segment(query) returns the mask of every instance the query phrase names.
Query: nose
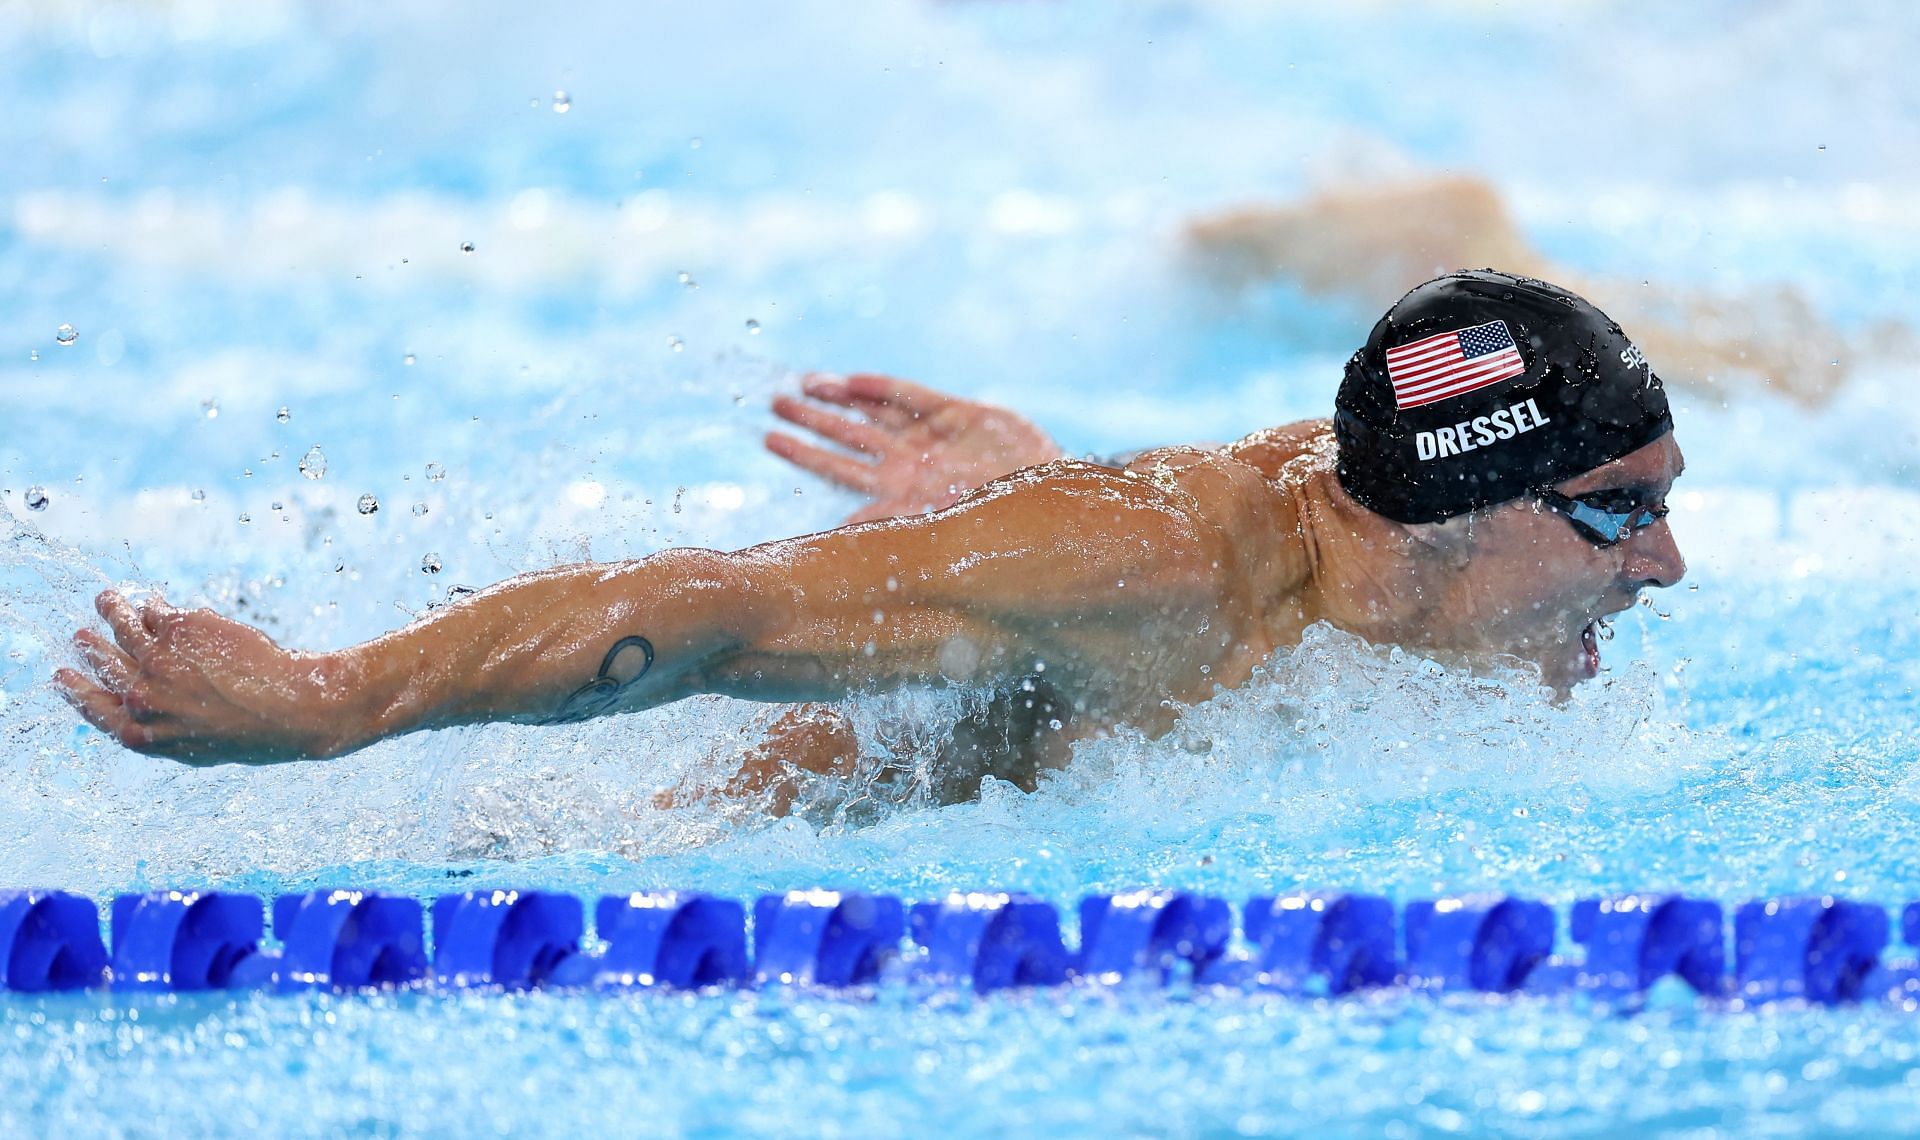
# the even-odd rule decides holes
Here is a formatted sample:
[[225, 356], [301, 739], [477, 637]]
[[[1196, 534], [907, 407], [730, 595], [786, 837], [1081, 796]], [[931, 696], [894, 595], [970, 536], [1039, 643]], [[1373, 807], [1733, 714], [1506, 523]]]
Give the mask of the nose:
[[1628, 539], [1628, 550], [1623, 572], [1632, 582], [1652, 584], [1664, 588], [1677, 584], [1686, 574], [1686, 563], [1667, 521], [1663, 519]]

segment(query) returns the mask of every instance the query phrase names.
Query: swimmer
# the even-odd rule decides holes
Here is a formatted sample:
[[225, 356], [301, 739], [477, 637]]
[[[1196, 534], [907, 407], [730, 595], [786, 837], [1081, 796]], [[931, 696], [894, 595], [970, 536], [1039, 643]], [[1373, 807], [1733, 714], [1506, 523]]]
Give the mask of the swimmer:
[[[374, 640], [333, 653], [289, 650], [233, 618], [107, 591], [97, 601], [112, 637], [84, 628], [73, 639], [88, 669], [59, 669], [54, 681], [87, 720], [132, 749], [197, 765], [280, 762], [334, 757], [407, 732], [491, 721], [561, 725], [712, 692], [768, 702], [819, 702], [906, 684], [978, 686], [997, 694], [954, 737], [977, 755], [1007, 745], [981, 768], [1031, 787], [1034, 772], [1066, 763], [1070, 744], [1124, 724], [1158, 736], [1173, 724], [1168, 702], [1192, 703], [1246, 682], [1263, 660], [1317, 622], [1468, 665], [1521, 659], [1562, 695], [1600, 669], [1597, 623], [1630, 607], [1644, 588], [1674, 585], [1686, 568], [1665, 520], [1665, 499], [1683, 466], [1660, 378], [1615, 323], [1577, 296], [1534, 279], [1476, 270], [1422, 284], [1389, 310], [1348, 364], [1331, 419], [1269, 430], [1222, 449], [1168, 448], [1144, 453], [1119, 469], [1059, 458], [993, 480], [943, 510], [851, 525], [730, 553], [674, 549], [632, 562], [564, 566], [517, 576]], [[955, 769], [940, 798], [968, 795], [982, 773]], [[803, 707], [782, 719], [833, 739]], [[1041, 451], [1027, 432], [1003, 423], [1001, 437]]]
[[1823, 403], [1843, 387], [1853, 362], [1863, 356], [1909, 359], [1912, 334], [1902, 323], [1883, 321], [1856, 337], [1847, 337], [1822, 318], [1807, 296], [1787, 284], [1728, 294], [1678, 291], [1639, 282], [1581, 278], [1531, 247], [1490, 182], [1460, 175], [1412, 178], [1330, 190], [1289, 205], [1237, 207], [1197, 219], [1186, 230], [1191, 259], [1204, 276], [1232, 290], [1284, 276], [1311, 293], [1348, 298], [1369, 312], [1449, 265], [1500, 265], [1518, 273], [1560, 281], [1635, 329], [1637, 341], [1650, 357], [1661, 361], [1665, 378], [1721, 393], [1744, 388], [1767, 389], [1809, 406]]

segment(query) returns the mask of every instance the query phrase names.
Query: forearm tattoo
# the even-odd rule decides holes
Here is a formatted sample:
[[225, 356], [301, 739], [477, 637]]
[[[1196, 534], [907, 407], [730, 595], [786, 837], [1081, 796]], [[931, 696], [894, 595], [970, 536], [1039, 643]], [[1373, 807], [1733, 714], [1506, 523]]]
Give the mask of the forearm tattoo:
[[[645, 637], [627, 636], [617, 640], [607, 653], [595, 677], [568, 696], [554, 715], [544, 720], [544, 724], [575, 723], [600, 715], [617, 703], [630, 689], [649, 673], [655, 659], [654, 649]], [[630, 677], [616, 674], [616, 666], [622, 671], [632, 670]]]

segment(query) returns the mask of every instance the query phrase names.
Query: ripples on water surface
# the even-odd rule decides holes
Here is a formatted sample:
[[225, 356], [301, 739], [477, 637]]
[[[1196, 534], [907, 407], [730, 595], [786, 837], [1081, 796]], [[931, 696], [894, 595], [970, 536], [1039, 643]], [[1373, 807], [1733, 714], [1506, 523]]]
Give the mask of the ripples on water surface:
[[[1230, 435], [1328, 409], [1338, 368], [1372, 314], [1280, 287], [1229, 297], [1195, 282], [1178, 249], [1183, 219], [1230, 203], [1294, 198], [1320, 182], [1454, 168], [1490, 177], [1547, 254], [1588, 274], [1739, 291], [1791, 282], [1843, 331], [1915, 310], [1914, 95], [1890, 85], [1917, 45], [1904, 9], [1578, 7], [1536, 14], [1475, 6], [1273, 15], [1249, 5], [893, 5], [849, 21], [836, 7], [701, 7], [698, 16], [572, 5], [566, 17], [388, 5], [46, 5], [0, 2], [0, 376], [11, 413], [0, 444], [4, 879], [91, 891], [208, 883], [258, 891], [347, 882], [429, 893], [483, 879], [590, 893], [669, 884], [735, 895], [829, 882], [926, 896], [958, 885], [1027, 888], [1059, 900], [1144, 882], [1244, 895], [1289, 887], [1526, 891], [1558, 902], [1623, 887], [1672, 886], [1724, 898], [1831, 890], [1893, 902], [1920, 896], [1913, 860], [1920, 614], [1911, 354], [1848, 360], [1846, 389], [1814, 411], [1762, 391], [1675, 394], [1690, 469], [1672, 515], [1693, 578], [1621, 623], [1605, 678], [1556, 710], [1523, 675], [1469, 679], [1326, 632], [1277, 657], [1254, 684], [1189, 711], [1166, 739], [1100, 741], [1032, 796], [994, 788], [976, 804], [835, 812], [849, 789], [814, 787], [794, 820], [708, 805], [655, 810], [658, 788], [718, 780], [765, 714], [718, 698], [569, 729], [481, 728], [407, 738], [325, 766], [197, 772], [129, 755], [76, 725], [42, 683], [101, 585], [159, 584], [312, 647], [369, 637], [465, 587], [564, 560], [637, 556], [680, 542], [728, 547], [832, 524], [851, 504], [757, 453], [766, 400], [806, 367], [887, 369], [1029, 409], [1075, 451]], [[1544, 1003], [1302, 1002], [1126, 993], [923, 999], [890, 990], [869, 1001], [778, 996], [18, 1000], [0, 1007], [0, 1120], [9, 1131], [382, 1132], [611, 1128], [991, 1131], [1592, 1130], [1638, 1122], [1733, 1131], [1904, 1126], [1919, 1082], [1913, 1018], [1877, 1010], [1722, 1016], [1679, 999], [1629, 1022]], [[935, 725], [952, 696], [908, 694], [853, 705], [863, 723]]]

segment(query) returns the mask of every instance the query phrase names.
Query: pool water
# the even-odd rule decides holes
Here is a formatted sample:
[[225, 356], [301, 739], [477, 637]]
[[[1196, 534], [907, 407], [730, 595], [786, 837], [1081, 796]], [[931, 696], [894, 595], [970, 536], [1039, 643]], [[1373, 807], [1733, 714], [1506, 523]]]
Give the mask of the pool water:
[[[1355, 887], [1395, 897], [1499, 889], [1555, 902], [1641, 887], [1724, 899], [1825, 892], [1899, 905], [1920, 896], [1911, 836], [1920, 824], [1920, 531], [1911, 341], [1867, 334], [1920, 299], [1920, 95], [1895, 82], [1920, 37], [1903, 6], [1626, 5], [1538, 9], [1380, 5], [1304, 14], [1235, 3], [1067, 4], [705, 5], [684, 12], [577, 3], [558, 14], [422, 4], [46, 4], [0, 1], [0, 386], [0, 573], [1, 881], [90, 892], [201, 885], [264, 892], [348, 884], [429, 895], [488, 883], [596, 894], [670, 885], [734, 896], [824, 884], [930, 897], [954, 888], [1026, 889], [1070, 907], [1084, 893], [1160, 884], [1228, 896]], [[325, 765], [197, 771], [127, 753], [74, 719], [44, 682], [104, 585], [147, 585], [254, 620], [286, 644], [333, 647], [387, 630], [467, 587], [561, 561], [634, 557], [676, 544], [732, 547], [834, 524], [854, 502], [759, 452], [768, 399], [809, 368], [884, 370], [1022, 408], [1076, 453], [1214, 438], [1328, 411], [1340, 366], [1375, 314], [1283, 283], [1229, 293], [1195, 276], [1181, 226], [1214, 209], [1439, 170], [1488, 178], [1544, 255], [1591, 277], [1735, 294], [1790, 285], [1855, 344], [1833, 397], [1811, 406], [1754, 383], [1672, 389], [1687, 468], [1671, 518], [1692, 574], [1617, 625], [1604, 676], [1556, 708], [1525, 673], [1468, 677], [1322, 629], [1152, 742], [1125, 734], [1089, 745], [1031, 796], [1001, 785], [963, 806], [816, 782], [790, 819], [711, 800], [662, 811], [654, 793], [722, 782], [768, 711], [719, 698], [559, 730], [494, 726], [407, 737]], [[667, 1133], [1518, 1133], [1905, 1131], [1920, 1092], [1920, 1018], [1883, 1007], [1726, 1013], [1668, 988], [1630, 1019], [1547, 999], [1290, 999], [1233, 993], [1074, 989], [977, 997], [891, 986], [870, 994], [7, 997], [0, 1005], [0, 1130], [8, 1134], [449, 1134], [652, 1130]], [[852, 699], [844, 711], [909, 760], [928, 754], [954, 694]]]

